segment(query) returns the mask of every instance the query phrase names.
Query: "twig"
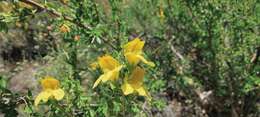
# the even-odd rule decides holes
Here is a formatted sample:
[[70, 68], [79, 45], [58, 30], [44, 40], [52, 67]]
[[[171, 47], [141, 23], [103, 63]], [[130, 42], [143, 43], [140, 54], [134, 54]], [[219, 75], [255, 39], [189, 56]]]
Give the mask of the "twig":
[[61, 17], [65, 20], [77, 25], [81, 27], [82, 28], [88, 29], [89, 30], [93, 28], [89, 26], [76, 21], [72, 18], [68, 16], [64, 16], [63, 14], [52, 9], [50, 9], [41, 4], [36, 2], [32, 0], [19, 0], [22, 2], [26, 4], [28, 4], [35, 7], [40, 10], [43, 11], [47, 11], [47, 13], [51, 14], [57, 17]]
[[260, 47], [257, 47], [257, 48], [250, 61], [252, 63], [257, 63], [258, 59], [260, 55]]
[[172, 51], [177, 57], [183, 61], [184, 61], [184, 57], [176, 50], [172, 44], [172, 40], [170, 40], [169, 43], [169, 45]]

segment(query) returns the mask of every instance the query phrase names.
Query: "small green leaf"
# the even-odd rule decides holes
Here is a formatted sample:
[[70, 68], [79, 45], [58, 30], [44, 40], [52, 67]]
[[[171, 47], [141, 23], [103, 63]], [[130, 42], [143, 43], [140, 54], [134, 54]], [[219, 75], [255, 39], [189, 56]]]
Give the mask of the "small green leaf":
[[4, 79], [1, 75], [0, 77], [0, 87], [5, 88], [7, 87], [7, 83], [6, 79]]

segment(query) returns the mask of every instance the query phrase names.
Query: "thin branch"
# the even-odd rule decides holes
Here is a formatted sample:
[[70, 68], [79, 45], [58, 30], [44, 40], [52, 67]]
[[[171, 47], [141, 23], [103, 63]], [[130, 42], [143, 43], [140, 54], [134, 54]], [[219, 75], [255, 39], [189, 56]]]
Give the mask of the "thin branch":
[[260, 47], [257, 47], [257, 48], [250, 61], [251, 63], [255, 63], [256, 64], [260, 55]]
[[84, 28], [89, 30], [93, 28], [89, 26], [76, 21], [72, 18], [68, 16], [64, 16], [63, 14], [52, 9], [50, 9], [39, 3], [32, 0], [19, 0], [24, 3], [35, 7], [39, 10], [44, 11], [48, 11], [46, 12], [57, 17], [60, 17], [67, 21], [68, 21], [74, 24], [80, 26], [78, 27]]
[[172, 43], [172, 40], [170, 40], [169, 43], [170, 48], [175, 55], [181, 60], [184, 61], [184, 57], [175, 49]]

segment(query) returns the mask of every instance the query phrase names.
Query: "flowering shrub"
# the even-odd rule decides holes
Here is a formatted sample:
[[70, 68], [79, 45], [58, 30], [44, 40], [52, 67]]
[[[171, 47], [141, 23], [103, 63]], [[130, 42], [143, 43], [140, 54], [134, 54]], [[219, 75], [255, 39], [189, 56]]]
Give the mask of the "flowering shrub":
[[[218, 117], [226, 116], [239, 117], [255, 117], [259, 115], [259, 68], [260, 43], [259, 38], [259, 14], [260, 8], [257, 0], [236, 1], [232, 0], [216, 0], [212, 1], [200, 0], [54, 0], [0, 0], [0, 110], [0, 114], [7, 117], [24, 116], [40, 117], [44, 116], [55, 117], [86, 117], [142, 116], [164, 116], [169, 117], [173, 116]], [[27, 70], [20, 69], [24, 64], [32, 65], [39, 64], [35, 67], [23, 67]], [[13, 81], [19, 85], [13, 86]], [[10, 66], [10, 70], [4, 68]], [[25, 74], [23, 79], [21, 74]], [[20, 88], [23, 84], [27, 85]]]

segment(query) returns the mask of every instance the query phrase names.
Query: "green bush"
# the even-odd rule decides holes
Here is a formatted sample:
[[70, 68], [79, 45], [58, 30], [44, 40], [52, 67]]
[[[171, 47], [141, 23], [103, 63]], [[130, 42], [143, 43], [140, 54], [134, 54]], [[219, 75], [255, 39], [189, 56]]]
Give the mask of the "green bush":
[[[256, 117], [259, 113], [259, 90], [260, 84], [259, 76], [260, 65], [259, 67], [260, 43], [259, 32], [260, 6], [258, 0], [213, 0], [131, 0], [69, 0], [51, 1], [29, 0], [14, 0], [12, 1], [2, 1], [0, 7], [0, 31], [6, 31], [14, 29], [30, 30], [29, 22], [36, 18], [41, 25], [36, 25], [35, 30], [51, 33], [55, 40], [47, 40], [52, 44], [50, 53], [38, 59], [46, 62], [47, 66], [39, 69], [36, 75], [38, 81], [46, 76], [52, 76], [59, 80], [61, 89], [65, 92], [65, 96], [59, 101], [51, 99], [45, 103], [34, 106], [35, 97], [39, 94], [29, 90], [27, 95], [16, 94], [8, 89], [5, 82], [1, 76], [1, 112], [8, 116], [15, 116], [19, 113], [15, 108], [24, 103], [23, 114], [33, 116], [57, 116], [154, 116], [154, 109], [161, 113], [164, 107], [173, 100], [176, 99], [185, 106], [190, 106], [194, 116], [201, 116], [195, 107], [199, 107], [205, 116], [216, 117], [228, 116], [237, 117], [249, 116]], [[105, 72], [103, 68], [92, 70], [93, 65], [103, 55], [110, 55], [125, 67], [120, 70], [119, 80], [112, 82], [100, 83], [96, 88], [92, 88], [95, 81]], [[148, 96], [139, 96], [135, 93], [126, 96], [120, 87], [124, 82], [124, 78], [128, 78], [137, 66], [146, 71], [143, 85], [152, 97], [150, 101]], [[141, 55], [145, 58], [154, 62], [156, 67], [151, 67], [141, 62], [137, 65], [131, 65], [124, 52], [125, 44], [138, 37], [146, 43]], [[7, 94], [11, 101], [7, 104], [4, 100]], [[9, 115], [11, 110], [13, 115]]]

